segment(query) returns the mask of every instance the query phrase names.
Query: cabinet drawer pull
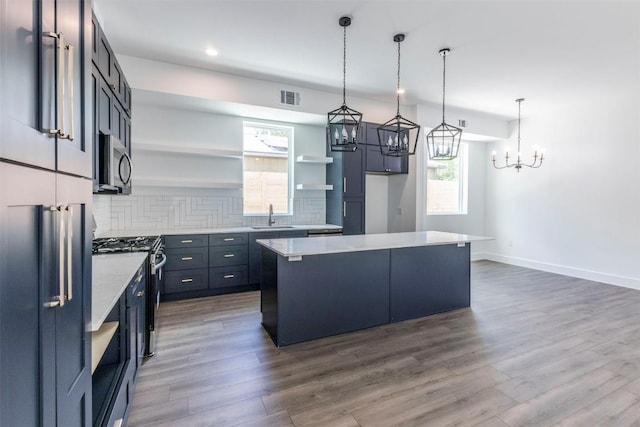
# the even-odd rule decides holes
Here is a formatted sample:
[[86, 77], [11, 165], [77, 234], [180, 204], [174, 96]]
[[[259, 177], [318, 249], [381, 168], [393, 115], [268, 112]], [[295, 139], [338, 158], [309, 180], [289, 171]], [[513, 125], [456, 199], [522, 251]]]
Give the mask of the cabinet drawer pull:
[[224, 238], [224, 241], [233, 241], [236, 239], [232, 238]]
[[233, 274], [225, 274], [227, 275], [222, 276], [226, 279], [234, 278], [236, 276]]
[[182, 279], [181, 282], [184, 283], [189, 283], [193, 282], [193, 279], [192, 278], [188, 278], [186, 279]]
[[181, 260], [184, 261], [188, 261], [193, 260], [193, 257], [182, 257]]
[[193, 243], [193, 240], [182, 240], [181, 243]]
[[234, 254], [225, 254], [224, 257], [227, 258], [231, 258], [235, 256]]

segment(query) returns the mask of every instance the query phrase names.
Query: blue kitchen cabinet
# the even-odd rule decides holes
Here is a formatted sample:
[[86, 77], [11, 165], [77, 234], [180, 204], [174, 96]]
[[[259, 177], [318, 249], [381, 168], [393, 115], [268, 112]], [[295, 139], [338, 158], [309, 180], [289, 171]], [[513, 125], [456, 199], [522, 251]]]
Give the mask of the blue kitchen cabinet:
[[0, 367], [0, 426], [85, 426], [91, 424], [91, 346], [88, 328], [91, 305], [91, 216], [92, 196], [90, 179], [92, 175], [91, 112], [90, 94], [91, 88], [88, 32], [92, 2], [75, 0], [48, 0], [31, 2], [11, 1], [1, 3], [0, 56]]

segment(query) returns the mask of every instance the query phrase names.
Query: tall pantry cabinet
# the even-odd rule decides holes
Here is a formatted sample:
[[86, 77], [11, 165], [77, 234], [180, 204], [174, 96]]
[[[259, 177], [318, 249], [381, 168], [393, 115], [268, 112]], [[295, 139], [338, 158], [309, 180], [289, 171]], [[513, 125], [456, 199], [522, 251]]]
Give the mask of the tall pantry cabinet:
[[90, 80], [90, 35], [91, 2], [79, 0], [4, 0], [0, 5], [0, 394], [0, 426], [85, 426], [91, 424], [90, 320], [92, 168]]

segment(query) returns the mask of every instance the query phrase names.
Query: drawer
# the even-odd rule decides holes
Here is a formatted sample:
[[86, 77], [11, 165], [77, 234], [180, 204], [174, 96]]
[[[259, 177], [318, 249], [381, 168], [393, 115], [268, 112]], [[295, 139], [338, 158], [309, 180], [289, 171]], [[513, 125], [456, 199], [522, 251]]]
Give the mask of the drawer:
[[209, 250], [209, 267], [220, 267], [236, 265], [246, 265], [248, 262], [248, 245], [229, 245], [231, 246], [211, 247]]
[[176, 248], [199, 247], [204, 247], [208, 246], [208, 235], [204, 234], [196, 234], [194, 235], [186, 235], [164, 236], [164, 242], [165, 248]]
[[239, 286], [248, 284], [248, 270], [247, 266], [232, 266], [226, 267], [209, 268], [209, 288], [214, 289], [235, 286]]
[[247, 244], [248, 240], [248, 233], [226, 233], [224, 234], [215, 234], [209, 235], [209, 246], [238, 245]]
[[165, 293], [170, 293], [185, 292], [199, 290], [203, 290], [208, 288], [208, 271], [207, 267], [202, 269], [196, 269], [173, 271], [169, 271], [165, 273], [165, 281], [164, 285]]
[[208, 267], [208, 255], [209, 249], [207, 246], [202, 248], [190, 248], [172, 249], [166, 250], [167, 261], [165, 265], [165, 271], [175, 270], [201, 268], [205, 268]]

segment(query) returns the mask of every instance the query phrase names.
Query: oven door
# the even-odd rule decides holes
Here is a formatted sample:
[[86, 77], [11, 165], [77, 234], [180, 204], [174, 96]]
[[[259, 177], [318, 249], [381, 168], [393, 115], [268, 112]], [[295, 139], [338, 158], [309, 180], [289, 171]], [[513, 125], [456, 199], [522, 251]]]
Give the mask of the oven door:
[[166, 261], [166, 256], [162, 250], [150, 255], [151, 259], [150, 266], [150, 275], [147, 305], [147, 337], [146, 356], [154, 356], [156, 345], [157, 321], [157, 312], [159, 308], [160, 297], [160, 293], [163, 288], [163, 284], [164, 276], [163, 272]]

